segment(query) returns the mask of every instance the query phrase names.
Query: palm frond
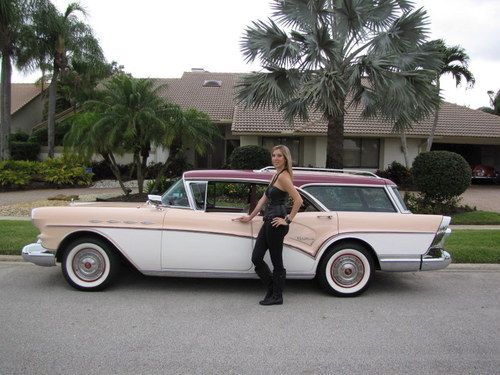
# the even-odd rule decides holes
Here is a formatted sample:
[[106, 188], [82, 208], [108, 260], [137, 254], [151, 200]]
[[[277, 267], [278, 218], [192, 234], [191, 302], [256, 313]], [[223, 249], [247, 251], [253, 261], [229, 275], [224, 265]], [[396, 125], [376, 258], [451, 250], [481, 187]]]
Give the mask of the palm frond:
[[273, 17], [286, 28], [297, 28], [303, 31], [313, 31], [315, 28], [328, 23], [328, 19], [330, 15], [329, 2], [328, 0], [275, 0], [272, 6], [273, 11]]
[[289, 70], [272, 67], [268, 67], [269, 72], [259, 73], [255, 73], [243, 76], [241, 81], [237, 86], [238, 91], [236, 97], [239, 103], [243, 103], [247, 107], [253, 107], [257, 108], [264, 107], [278, 107], [291, 98], [297, 89], [300, 82], [300, 74], [295, 70]]
[[289, 38], [285, 31], [281, 30], [274, 21], [270, 20], [266, 23], [261, 21], [253, 22], [253, 25], [247, 28], [240, 44], [242, 52], [246, 61], [253, 62], [257, 57], [265, 64], [274, 64], [279, 63], [293, 65], [296, 61], [300, 48], [295, 40]]

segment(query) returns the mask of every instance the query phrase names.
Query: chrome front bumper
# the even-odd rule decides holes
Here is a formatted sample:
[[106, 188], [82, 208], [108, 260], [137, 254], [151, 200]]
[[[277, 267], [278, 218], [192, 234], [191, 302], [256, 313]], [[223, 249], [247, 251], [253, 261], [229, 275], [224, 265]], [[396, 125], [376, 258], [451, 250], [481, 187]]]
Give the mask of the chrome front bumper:
[[56, 265], [55, 259], [55, 255], [47, 249], [42, 246], [40, 242], [36, 242], [38, 243], [33, 243], [25, 246], [22, 250], [22, 256], [25, 261], [33, 263], [37, 265], [42, 266], [48, 267]]

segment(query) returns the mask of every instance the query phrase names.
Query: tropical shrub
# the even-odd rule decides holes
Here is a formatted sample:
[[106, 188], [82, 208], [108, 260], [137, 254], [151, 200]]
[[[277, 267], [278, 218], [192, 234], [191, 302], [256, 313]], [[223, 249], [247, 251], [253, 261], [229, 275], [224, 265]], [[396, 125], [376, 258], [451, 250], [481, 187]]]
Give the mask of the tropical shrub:
[[230, 157], [230, 164], [231, 168], [236, 169], [259, 169], [271, 165], [271, 159], [270, 152], [266, 149], [260, 146], [254, 145], [248, 145], [236, 148], [232, 153]]
[[29, 137], [30, 137], [27, 133], [19, 131], [10, 135], [9, 139], [9, 143], [11, 158], [11, 160], [30, 160], [34, 161], [37, 160], [40, 149], [40, 145], [29, 141]]
[[465, 191], [470, 184], [471, 178], [471, 170], [468, 164], [463, 157], [456, 153], [445, 151], [432, 151], [420, 154], [415, 158], [412, 169], [415, 186], [421, 193], [418, 195], [407, 194], [406, 198], [406, 202], [412, 212], [421, 213], [450, 214], [464, 210], [459, 206], [460, 200], [459, 196]]
[[66, 162], [64, 159], [49, 159], [40, 164], [40, 173], [45, 181], [50, 184], [59, 185], [73, 185], [84, 186], [89, 185], [92, 181], [92, 177], [90, 173], [87, 173], [84, 167], [80, 165]]
[[36, 184], [48, 187], [55, 186], [80, 186], [89, 185], [92, 180], [92, 175], [86, 172], [85, 168], [81, 165], [64, 159], [50, 159], [44, 162], [24, 161], [12, 161], [12, 160], [0, 162], [0, 187], [3, 189], [13, 189], [29, 187], [31, 185]]
[[10, 147], [11, 159], [14, 160], [37, 161], [40, 150], [40, 145], [36, 143], [19, 141], [10, 141]]
[[26, 185], [30, 181], [32, 176], [36, 173], [36, 168], [33, 162], [21, 161], [13, 161], [10, 160], [6, 161], [0, 161], [0, 187], [6, 188], [7, 187], [15, 187], [22, 186]]
[[470, 167], [464, 158], [459, 154], [447, 151], [432, 151], [419, 154], [414, 160], [412, 170], [416, 188], [424, 195], [432, 200], [443, 201], [460, 195], [470, 186], [471, 178], [471, 171]]
[[387, 169], [383, 170], [378, 170], [376, 173], [378, 176], [389, 179], [398, 185], [402, 189], [407, 189], [411, 188], [413, 184], [413, 180], [411, 170], [407, 168], [403, 165], [395, 161], [388, 165]]
[[[62, 146], [64, 137], [71, 128], [71, 121], [72, 120], [68, 119], [56, 124], [55, 129], [55, 146]], [[34, 143], [41, 145], [47, 145], [48, 139], [48, 131], [46, 127], [35, 130], [30, 136], [28, 141]]]

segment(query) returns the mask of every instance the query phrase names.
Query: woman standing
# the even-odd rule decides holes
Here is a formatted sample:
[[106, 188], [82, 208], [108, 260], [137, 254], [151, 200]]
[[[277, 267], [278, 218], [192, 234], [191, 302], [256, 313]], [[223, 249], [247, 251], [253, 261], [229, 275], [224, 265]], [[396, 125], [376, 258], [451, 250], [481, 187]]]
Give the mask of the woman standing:
[[[255, 271], [268, 289], [264, 299], [258, 302], [262, 305], [275, 305], [283, 303], [282, 294], [286, 277], [286, 271], [283, 265], [283, 240], [289, 229], [290, 225], [302, 204], [302, 199], [294, 186], [292, 181], [293, 175], [291, 154], [287, 146], [279, 145], [272, 148], [272, 163], [276, 170], [272, 180], [265, 192], [250, 215], [245, 216], [235, 219], [242, 222], [250, 222], [260, 211], [268, 201], [263, 219], [264, 223], [258, 235], [252, 255], [252, 261], [255, 267]], [[264, 255], [269, 248], [271, 260], [274, 269], [272, 273], [264, 259]], [[290, 214], [286, 215], [286, 200], [289, 195], [293, 201], [293, 206]]]

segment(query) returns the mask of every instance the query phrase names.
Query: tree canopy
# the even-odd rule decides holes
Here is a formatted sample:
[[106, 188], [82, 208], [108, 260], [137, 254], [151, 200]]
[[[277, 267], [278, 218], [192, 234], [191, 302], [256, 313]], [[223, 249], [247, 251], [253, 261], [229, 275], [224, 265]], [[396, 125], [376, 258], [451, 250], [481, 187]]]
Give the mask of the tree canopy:
[[426, 47], [428, 21], [424, 9], [414, 9], [411, 1], [399, 0], [378, 1], [374, 0], [347, 1], [343, 0], [274, 0], [273, 5], [273, 16], [265, 21], [255, 21], [246, 29], [241, 45], [244, 58], [250, 62], [258, 59], [262, 65], [263, 71], [245, 76], [239, 86], [238, 99], [247, 106], [260, 107], [272, 106], [280, 109], [285, 119], [290, 122], [297, 118], [308, 121], [310, 111], [320, 112], [328, 123], [326, 167], [343, 168], [343, 148], [344, 116], [348, 107], [361, 105], [365, 117], [380, 117], [394, 124], [395, 129], [404, 129], [419, 120], [432, 114], [439, 104], [439, 98], [432, 82], [441, 63], [437, 52]]
[[[104, 83], [97, 99], [87, 101], [83, 107], [84, 111], [77, 115], [73, 126], [65, 139], [66, 146], [70, 147], [84, 157], [90, 158], [94, 152], [100, 154], [118, 179], [122, 181], [115, 157], [129, 151], [132, 155], [138, 178], [139, 192], [143, 192], [144, 171], [147, 165], [147, 160], [153, 147], [171, 148], [169, 160], [182, 148], [183, 143], [187, 143], [200, 153], [204, 152], [217, 132], [216, 126], [212, 123], [207, 115], [194, 109], [182, 110], [179, 106], [167, 102], [158, 92], [163, 88], [150, 79], [137, 79], [125, 74], [120, 74], [112, 77]], [[176, 147], [170, 147], [175, 143]]]
[[[435, 82], [438, 93], [440, 90], [440, 78], [444, 75], [451, 75], [455, 81], [457, 87], [460, 85], [463, 78], [467, 83], [470, 88], [475, 84], [475, 79], [471, 71], [468, 69], [469, 57], [464, 48], [460, 46], [447, 46], [443, 40], [439, 39], [428, 42], [429, 48], [438, 52], [441, 60], [441, 66], [436, 71], [436, 77]], [[427, 143], [427, 151], [430, 151], [432, 146], [434, 134], [438, 121], [439, 112], [437, 109], [434, 114], [433, 124]]]

